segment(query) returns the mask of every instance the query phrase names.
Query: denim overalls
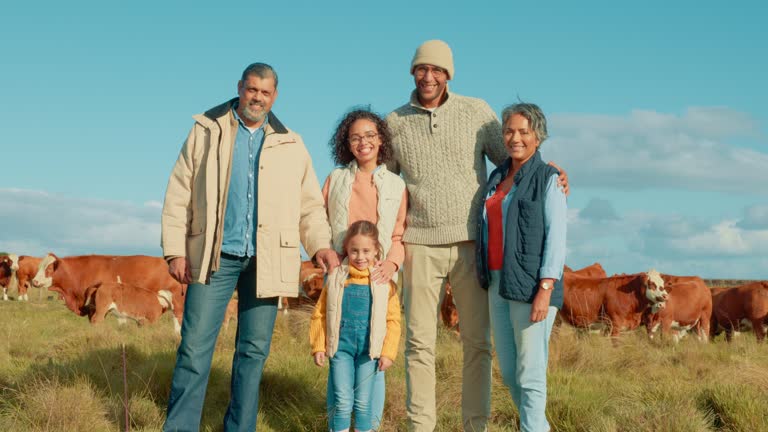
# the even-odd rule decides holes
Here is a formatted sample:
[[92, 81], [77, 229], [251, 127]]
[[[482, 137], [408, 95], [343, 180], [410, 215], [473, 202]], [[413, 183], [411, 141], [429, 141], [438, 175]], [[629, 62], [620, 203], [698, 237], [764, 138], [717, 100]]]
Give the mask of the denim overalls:
[[371, 418], [371, 395], [378, 362], [370, 357], [370, 321], [372, 304], [371, 289], [369, 285], [349, 284], [344, 288], [339, 335], [338, 350], [330, 360], [330, 377], [334, 385], [335, 408], [329, 420], [332, 432], [350, 428], [353, 408], [355, 415], [355, 428], [364, 431], [372, 429]]

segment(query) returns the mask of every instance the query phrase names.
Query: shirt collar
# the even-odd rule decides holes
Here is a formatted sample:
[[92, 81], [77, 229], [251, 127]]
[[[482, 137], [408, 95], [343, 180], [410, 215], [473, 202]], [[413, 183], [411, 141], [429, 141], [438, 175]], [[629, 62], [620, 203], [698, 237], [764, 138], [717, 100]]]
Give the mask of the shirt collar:
[[446, 86], [446, 99], [442, 104], [435, 108], [427, 108], [423, 107], [418, 98], [418, 92], [414, 89], [411, 94], [410, 101], [410, 105], [415, 108], [432, 112], [448, 104], [451, 99], [451, 91], [450, 93], [447, 83]]

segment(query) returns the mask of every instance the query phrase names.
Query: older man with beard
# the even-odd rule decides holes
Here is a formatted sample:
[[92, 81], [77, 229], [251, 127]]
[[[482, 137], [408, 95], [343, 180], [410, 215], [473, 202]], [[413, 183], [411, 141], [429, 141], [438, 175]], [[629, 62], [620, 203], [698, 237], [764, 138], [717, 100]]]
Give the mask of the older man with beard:
[[277, 74], [270, 65], [256, 62], [246, 68], [237, 86], [238, 97], [194, 117], [195, 123], [181, 151], [168, 183], [162, 215], [162, 246], [171, 274], [182, 283], [188, 284], [181, 336], [171, 387], [165, 431], [198, 431], [214, 348], [227, 306], [236, 286], [238, 290], [238, 325], [232, 369], [231, 398], [224, 420], [224, 431], [254, 431], [256, 424], [261, 376], [269, 350], [276, 316], [278, 296], [298, 296], [300, 263], [300, 242], [326, 271], [338, 265], [338, 258], [331, 245], [331, 236], [320, 188], [308, 153], [299, 135], [285, 127], [270, 110], [277, 96]]

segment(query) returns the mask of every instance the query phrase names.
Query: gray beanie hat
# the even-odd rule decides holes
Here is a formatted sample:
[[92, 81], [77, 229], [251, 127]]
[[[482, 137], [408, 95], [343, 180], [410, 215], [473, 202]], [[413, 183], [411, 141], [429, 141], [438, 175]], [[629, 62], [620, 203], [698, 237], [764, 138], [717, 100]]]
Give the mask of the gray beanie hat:
[[452, 52], [447, 43], [441, 40], [429, 40], [420, 45], [417, 49], [411, 63], [411, 74], [413, 74], [414, 69], [417, 65], [424, 64], [433, 65], [445, 69], [448, 75], [448, 79], [452, 79], [454, 75], [454, 69]]

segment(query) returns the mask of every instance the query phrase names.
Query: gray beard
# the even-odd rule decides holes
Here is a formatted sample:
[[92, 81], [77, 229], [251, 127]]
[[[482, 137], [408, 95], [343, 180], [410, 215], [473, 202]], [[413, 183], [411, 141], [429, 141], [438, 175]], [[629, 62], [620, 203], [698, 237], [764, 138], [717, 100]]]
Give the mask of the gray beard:
[[251, 110], [250, 106], [243, 106], [242, 115], [248, 120], [257, 123], [262, 122], [265, 118], [268, 112], [263, 110], [258, 112]]

